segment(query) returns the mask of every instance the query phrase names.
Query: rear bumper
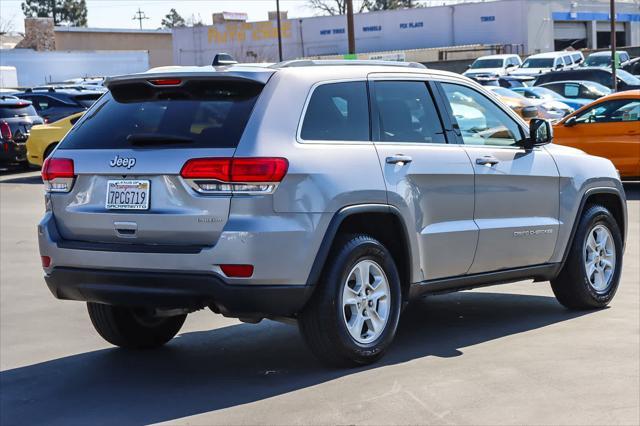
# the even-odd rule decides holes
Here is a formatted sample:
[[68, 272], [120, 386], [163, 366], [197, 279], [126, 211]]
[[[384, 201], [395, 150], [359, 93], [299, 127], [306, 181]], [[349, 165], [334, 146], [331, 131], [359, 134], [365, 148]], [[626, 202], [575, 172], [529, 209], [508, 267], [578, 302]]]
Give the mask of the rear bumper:
[[142, 306], [168, 308], [182, 308], [197, 309], [210, 306], [228, 316], [240, 317], [245, 316], [291, 316], [301, 310], [311, 294], [312, 287], [303, 285], [231, 285], [215, 274], [189, 274], [148, 271], [123, 271], [59, 267], [55, 267], [44, 277], [51, 292], [57, 299], [84, 301], [125, 306]]

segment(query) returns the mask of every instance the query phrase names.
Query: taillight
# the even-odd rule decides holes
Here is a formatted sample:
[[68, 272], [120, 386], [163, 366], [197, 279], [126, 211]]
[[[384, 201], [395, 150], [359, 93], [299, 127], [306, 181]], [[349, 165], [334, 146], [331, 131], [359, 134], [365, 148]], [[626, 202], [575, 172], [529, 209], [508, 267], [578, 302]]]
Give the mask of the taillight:
[[42, 167], [41, 175], [45, 186], [45, 190], [49, 192], [70, 192], [75, 176], [74, 165], [73, 160], [64, 158], [53, 158], [49, 157], [45, 161]]
[[268, 193], [273, 191], [278, 183], [282, 181], [288, 169], [288, 162], [285, 158], [273, 157], [257, 157], [255, 158], [204, 158], [192, 159], [186, 162], [180, 173], [183, 178], [188, 180], [192, 187], [199, 192], [208, 193], [227, 193], [231, 192], [246, 193]]
[[11, 129], [9, 125], [6, 121], [0, 121], [0, 134], [2, 139], [6, 141], [12, 140], [12, 133]]

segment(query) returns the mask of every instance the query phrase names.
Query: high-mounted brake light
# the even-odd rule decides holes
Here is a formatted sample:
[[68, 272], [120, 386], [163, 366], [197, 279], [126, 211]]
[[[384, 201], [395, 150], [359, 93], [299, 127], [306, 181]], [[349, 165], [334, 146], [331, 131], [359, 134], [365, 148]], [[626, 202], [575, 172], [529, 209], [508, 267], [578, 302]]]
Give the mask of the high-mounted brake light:
[[149, 82], [155, 85], [162, 86], [168, 86], [177, 85], [181, 84], [182, 80], [180, 79], [175, 79], [168, 78], [164, 79], [155, 79], [149, 80]]
[[3, 140], [7, 141], [12, 140], [12, 133], [11, 129], [9, 125], [6, 121], [0, 121], [0, 135]]
[[47, 158], [43, 164], [41, 173], [45, 188], [49, 192], [70, 192], [75, 176], [74, 165], [73, 160], [64, 158]]
[[200, 192], [211, 193], [229, 192], [258, 193], [272, 192], [276, 184], [282, 181], [288, 169], [288, 162], [285, 158], [273, 157], [256, 157], [254, 158], [204, 158], [192, 159], [186, 162], [180, 173], [183, 178], [189, 180], [193, 188]]

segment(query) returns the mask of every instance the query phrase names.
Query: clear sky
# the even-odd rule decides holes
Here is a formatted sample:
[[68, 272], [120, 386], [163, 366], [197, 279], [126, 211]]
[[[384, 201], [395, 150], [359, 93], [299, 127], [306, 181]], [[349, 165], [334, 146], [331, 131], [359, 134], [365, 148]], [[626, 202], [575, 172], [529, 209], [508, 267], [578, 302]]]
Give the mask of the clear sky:
[[[237, 0], [233, 1], [223, 0], [87, 0], [88, 16], [88, 25], [92, 27], [113, 28], [138, 28], [140, 23], [131, 19], [139, 7], [150, 19], [143, 21], [143, 29], [154, 29], [159, 27], [162, 18], [174, 7], [185, 20], [192, 15], [200, 16], [205, 24], [212, 24], [211, 13], [224, 11], [235, 12], [247, 12], [250, 21], [266, 20], [268, 11], [276, 10], [276, 0]], [[24, 27], [23, 22], [24, 16], [21, 9], [22, 0], [0, 0], [0, 19], [4, 22], [11, 20], [15, 31], [23, 31]], [[280, 0], [281, 10], [288, 11], [290, 17], [310, 16], [317, 13], [307, 6], [307, 0]]]

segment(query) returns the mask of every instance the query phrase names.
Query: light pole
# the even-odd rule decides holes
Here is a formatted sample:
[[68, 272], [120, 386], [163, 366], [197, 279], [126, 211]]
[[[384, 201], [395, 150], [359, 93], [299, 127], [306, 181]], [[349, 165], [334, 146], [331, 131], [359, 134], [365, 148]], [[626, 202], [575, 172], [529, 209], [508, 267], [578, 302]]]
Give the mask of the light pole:
[[615, 4], [615, 0], [610, 0], [610, 12], [611, 34], [611, 53], [612, 83], [612, 89], [614, 92], [617, 91], [617, 87], [616, 68], [617, 65], [616, 60], [616, 19]]
[[352, 0], [346, 0], [347, 18], [348, 45], [348, 53], [352, 55], [356, 53], [355, 48], [354, 22], [353, 11], [353, 5]]
[[279, 0], [276, 0], [277, 25], [278, 45], [279, 61], [282, 62], [283, 60], [282, 43], [281, 28], [280, 9], [279, 4]]

